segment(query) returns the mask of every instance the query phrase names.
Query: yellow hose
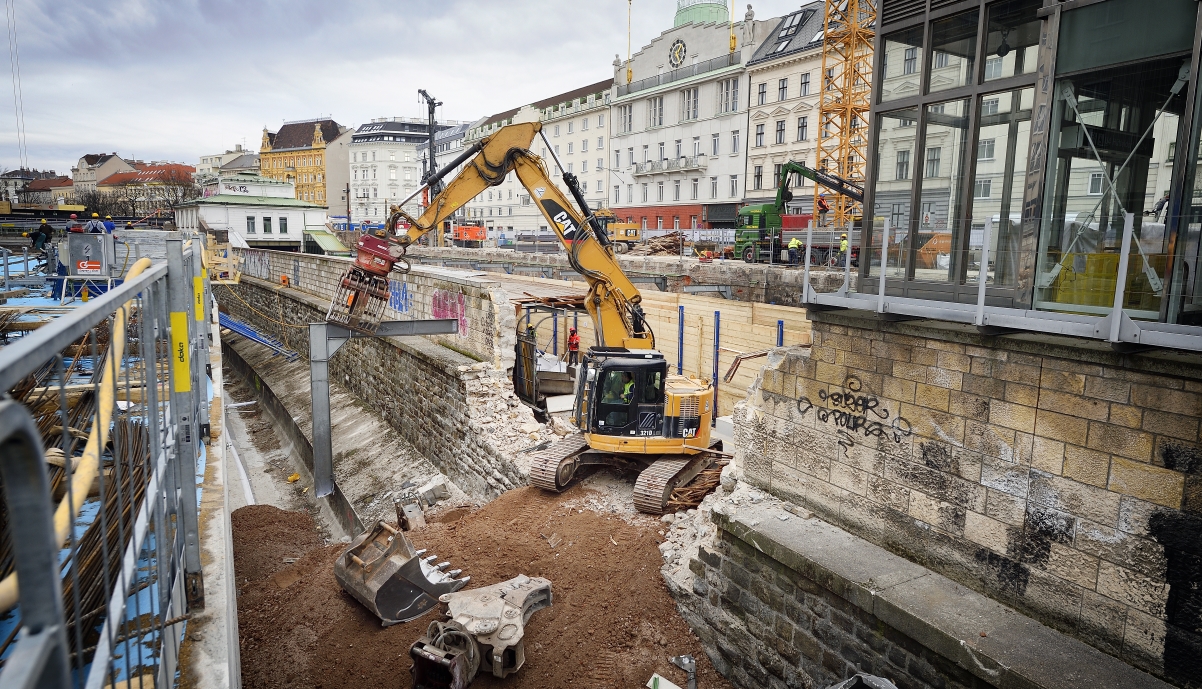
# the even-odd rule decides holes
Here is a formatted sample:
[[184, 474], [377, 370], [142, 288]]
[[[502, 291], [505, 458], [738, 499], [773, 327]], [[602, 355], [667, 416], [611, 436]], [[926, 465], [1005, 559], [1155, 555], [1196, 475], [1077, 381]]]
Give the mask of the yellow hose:
[[[54, 516], [54, 527], [60, 547], [65, 544], [72, 527], [97, 475], [101, 454], [107, 442], [114, 409], [117, 372], [124, 355], [127, 314], [132, 303], [131, 299], [115, 311], [111, 336], [110, 349], [103, 366], [103, 374], [99, 386], [99, 398], [97, 402], [97, 417], [90, 431], [83, 453], [75, 467], [71, 483], [71, 490], [60, 502]], [[0, 610], [9, 610], [17, 604], [19, 598], [16, 574], [12, 573], [0, 581]], [[131, 268], [124, 280], [132, 280], [152, 265], [149, 258], [140, 258]]]

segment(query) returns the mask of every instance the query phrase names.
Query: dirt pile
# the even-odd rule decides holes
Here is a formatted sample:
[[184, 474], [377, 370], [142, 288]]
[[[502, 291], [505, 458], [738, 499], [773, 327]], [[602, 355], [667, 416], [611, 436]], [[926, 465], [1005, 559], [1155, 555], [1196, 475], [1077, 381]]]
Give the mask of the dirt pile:
[[[669, 656], [691, 652], [697, 659], [699, 685], [711, 689], [731, 686], [713, 670], [699, 643], [679, 616], [660, 574], [659, 532], [666, 526], [657, 520], [596, 512], [582, 506], [609, 502], [578, 485], [560, 496], [526, 488], [510, 491], [482, 508], [447, 509], [431, 517], [431, 525], [410, 534], [415, 543], [473, 577], [469, 589], [524, 574], [551, 579], [555, 604], [535, 614], [526, 628], [527, 663], [518, 674], [504, 681], [480, 676], [472, 687], [643, 687], [655, 671], [684, 687], [687, 676], [668, 662]], [[336, 585], [331, 566], [344, 545], [323, 546], [308, 515], [254, 505], [233, 513], [243, 678], [246, 687], [410, 687], [408, 649], [434, 616], [387, 628]]]

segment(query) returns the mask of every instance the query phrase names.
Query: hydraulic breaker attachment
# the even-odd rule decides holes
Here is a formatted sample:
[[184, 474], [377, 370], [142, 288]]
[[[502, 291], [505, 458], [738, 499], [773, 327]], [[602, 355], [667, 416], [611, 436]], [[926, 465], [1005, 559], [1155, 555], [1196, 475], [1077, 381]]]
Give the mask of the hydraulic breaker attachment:
[[471, 577], [455, 578], [462, 570], [448, 570], [449, 562], [436, 563], [437, 556], [423, 557], [425, 550], [416, 550], [403, 533], [382, 520], [374, 528], [361, 534], [335, 562], [334, 570], [335, 578], [344, 589], [383, 621], [383, 627], [415, 619], [433, 608], [441, 596], [457, 591], [469, 581]]
[[393, 255], [393, 250], [385, 238], [365, 234], [358, 242], [355, 264], [341, 277], [327, 314], [327, 322], [338, 324], [354, 330], [370, 334], [375, 332], [383, 318], [383, 313], [389, 299], [389, 285], [387, 277], [398, 261], [404, 263], [406, 271], [409, 265], [401, 255]]
[[448, 621], [430, 623], [425, 636], [414, 643], [409, 652], [415, 663], [411, 669], [415, 689], [465, 689], [482, 667], [496, 678], [503, 678], [518, 671], [524, 662], [524, 626], [534, 612], [552, 604], [551, 582], [546, 579], [520, 575], [512, 579], [492, 586], [442, 595], [439, 599]]

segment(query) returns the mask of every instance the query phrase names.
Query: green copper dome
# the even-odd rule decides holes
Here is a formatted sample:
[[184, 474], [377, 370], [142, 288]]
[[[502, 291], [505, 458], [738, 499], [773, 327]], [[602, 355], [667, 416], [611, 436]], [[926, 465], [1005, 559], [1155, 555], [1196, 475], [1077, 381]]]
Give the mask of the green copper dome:
[[674, 22], [674, 28], [690, 22], [699, 23], [725, 23], [729, 21], [729, 10], [726, 0], [678, 0], [678, 6]]

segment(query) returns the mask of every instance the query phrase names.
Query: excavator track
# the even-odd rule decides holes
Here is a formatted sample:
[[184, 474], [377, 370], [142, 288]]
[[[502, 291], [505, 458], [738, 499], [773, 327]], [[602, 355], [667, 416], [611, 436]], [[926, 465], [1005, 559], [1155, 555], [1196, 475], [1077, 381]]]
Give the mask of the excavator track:
[[589, 448], [585, 434], [579, 434], [563, 440], [542, 451], [537, 452], [532, 458], [529, 481], [531, 485], [548, 491], [559, 492], [567, 488], [576, 472], [579, 456]]
[[662, 514], [666, 512], [673, 490], [688, 483], [713, 462], [714, 458], [710, 453], [704, 452], [692, 456], [657, 459], [646, 469], [640, 473], [636, 481], [634, 491], [634, 505], [641, 512], [652, 514]]

